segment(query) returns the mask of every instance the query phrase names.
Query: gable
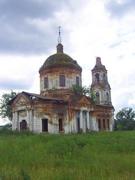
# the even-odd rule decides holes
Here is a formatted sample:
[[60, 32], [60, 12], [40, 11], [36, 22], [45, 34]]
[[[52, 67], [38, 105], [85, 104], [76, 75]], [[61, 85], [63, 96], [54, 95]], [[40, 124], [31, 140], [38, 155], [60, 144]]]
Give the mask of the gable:
[[18, 106], [16, 107], [21, 106], [26, 106], [30, 105], [30, 99], [27, 97], [25, 97], [27, 96], [21, 93], [19, 94], [18, 94], [12, 103], [13, 106]]
[[86, 96], [82, 96], [82, 97], [78, 102], [78, 104], [81, 106], [85, 106], [83, 107], [88, 106], [92, 105], [92, 103], [90, 99], [89, 97], [89, 100]]

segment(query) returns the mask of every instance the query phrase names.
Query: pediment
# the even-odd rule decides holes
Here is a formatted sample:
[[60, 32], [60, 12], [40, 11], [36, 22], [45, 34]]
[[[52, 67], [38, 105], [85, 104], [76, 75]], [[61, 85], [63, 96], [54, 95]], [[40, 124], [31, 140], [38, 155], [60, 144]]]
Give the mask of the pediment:
[[78, 103], [83, 106], [83, 105], [87, 106], [85, 105], [92, 105], [92, 103], [90, 99], [89, 99], [85, 96], [83, 96], [79, 101]]
[[27, 97], [23, 94], [18, 94], [13, 103], [14, 106], [26, 106], [30, 104], [30, 100], [27, 98], [29, 97]]

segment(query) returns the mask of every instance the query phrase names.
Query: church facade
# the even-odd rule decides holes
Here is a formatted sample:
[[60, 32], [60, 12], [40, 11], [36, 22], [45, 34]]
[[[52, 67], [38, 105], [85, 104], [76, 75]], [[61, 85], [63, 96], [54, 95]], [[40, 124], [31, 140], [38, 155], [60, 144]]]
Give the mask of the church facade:
[[48, 57], [44, 63], [39, 70], [40, 78], [40, 94], [25, 92], [20, 93], [14, 98], [10, 102], [12, 109], [13, 118], [12, 119], [12, 130], [16, 130], [20, 131], [27, 130], [34, 132], [41, 133], [43, 132], [48, 133], [74, 133], [96, 131], [112, 131], [114, 122], [114, 109], [112, 105], [111, 98], [111, 89], [108, 80], [107, 75], [107, 71], [104, 65], [102, 65], [101, 58], [99, 57], [96, 58], [96, 63], [92, 71], [92, 78], [91, 91], [94, 95], [95, 99], [91, 97], [75, 92], [72, 89], [73, 86], [80, 87], [82, 86], [82, 69], [77, 62], [68, 55], [63, 52], [63, 45], [60, 43], [58, 43], [56, 53]]

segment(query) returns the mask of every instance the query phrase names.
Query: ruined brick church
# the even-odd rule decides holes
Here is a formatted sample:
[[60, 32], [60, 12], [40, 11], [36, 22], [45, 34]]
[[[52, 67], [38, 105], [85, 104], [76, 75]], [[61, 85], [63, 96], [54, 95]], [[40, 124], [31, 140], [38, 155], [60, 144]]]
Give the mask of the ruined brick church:
[[54, 133], [76, 133], [80, 132], [101, 131], [113, 131], [114, 115], [114, 109], [112, 105], [111, 98], [111, 89], [108, 80], [107, 75], [107, 71], [105, 67], [102, 63], [100, 57], [96, 57], [96, 63], [92, 71], [92, 77], [91, 90], [95, 96], [95, 102], [91, 97], [84, 95], [76, 93], [72, 90], [73, 85], [82, 86], [82, 69], [77, 62], [68, 55], [63, 52], [63, 45], [59, 41], [57, 47], [57, 52], [46, 59], [44, 63], [39, 70], [40, 78], [40, 94], [25, 92], [19, 93], [11, 102], [12, 112], [13, 116], [12, 121], [12, 130], [17, 130], [21, 131], [26, 130], [39, 133], [43, 132]]

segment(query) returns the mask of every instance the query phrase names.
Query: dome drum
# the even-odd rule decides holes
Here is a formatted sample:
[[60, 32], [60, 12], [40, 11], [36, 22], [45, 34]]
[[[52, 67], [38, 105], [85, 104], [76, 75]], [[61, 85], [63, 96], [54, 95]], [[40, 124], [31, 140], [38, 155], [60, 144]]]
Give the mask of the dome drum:
[[70, 70], [64, 71], [60, 71], [59, 69], [59, 71], [52, 73], [45, 73], [44, 75], [40, 75], [40, 87], [41, 91], [44, 91], [52, 89], [71, 89], [72, 87], [72, 86], [76, 84], [81, 86], [82, 82], [81, 75], [81, 73], [77, 72], [73, 72]]

